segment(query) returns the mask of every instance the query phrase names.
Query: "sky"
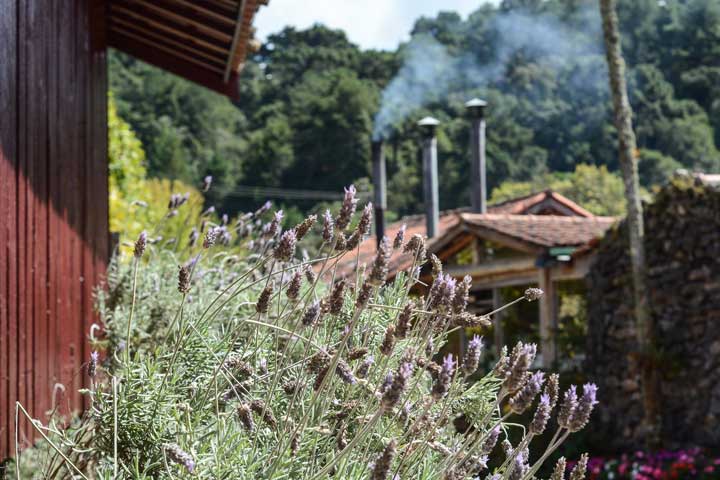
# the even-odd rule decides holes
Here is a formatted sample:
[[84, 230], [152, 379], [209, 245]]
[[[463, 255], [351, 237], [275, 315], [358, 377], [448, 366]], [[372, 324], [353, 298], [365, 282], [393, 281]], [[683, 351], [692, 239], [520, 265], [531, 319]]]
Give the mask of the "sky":
[[[409, 33], [416, 19], [421, 16], [434, 16], [441, 10], [458, 12], [463, 18], [489, 0], [270, 0], [269, 5], [261, 8], [254, 22], [257, 29], [257, 38], [264, 42], [268, 34], [277, 32], [287, 25], [292, 25], [300, 29], [306, 28], [315, 23], [321, 23], [332, 28], [345, 30], [350, 40], [365, 49], [375, 49], [394, 50], [401, 41], [409, 40]], [[491, 4], [499, 0], [491, 0]]]

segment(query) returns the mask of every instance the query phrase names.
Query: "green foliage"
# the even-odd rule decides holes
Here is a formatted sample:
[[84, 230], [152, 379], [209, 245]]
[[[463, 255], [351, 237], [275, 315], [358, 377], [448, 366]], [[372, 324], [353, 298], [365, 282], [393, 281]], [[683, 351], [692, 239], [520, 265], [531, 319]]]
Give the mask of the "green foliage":
[[[310, 190], [335, 190], [370, 174], [368, 141], [383, 90], [398, 71], [409, 46], [404, 44], [395, 51], [364, 51], [351, 43], [343, 32], [316, 25], [304, 30], [287, 28], [270, 36], [257, 54], [249, 59], [240, 81], [241, 97], [238, 106], [211, 92], [113, 51], [110, 56], [110, 81], [121, 115], [129, 122], [146, 148], [148, 174], [177, 179], [189, 184], [206, 174], [213, 174], [219, 183], [206, 200], [226, 212], [250, 208], [258, 199], [249, 198], [234, 186], [269, 186]], [[468, 204], [468, 134], [463, 102], [476, 95], [488, 99], [488, 180], [491, 190], [508, 181], [538, 184], [547, 172], [574, 172], [577, 165], [604, 165], [613, 173], [618, 167], [615, 129], [612, 122], [596, 1], [588, 0], [506, 0], [496, 7], [486, 4], [464, 19], [451, 11], [417, 19], [411, 33], [433, 37], [448, 55], [461, 57], [480, 67], [449, 85], [446, 93], [438, 90], [427, 104], [396, 124], [387, 145], [389, 207], [395, 215], [419, 212], [421, 193], [417, 119], [429, 113], [443, 121], [439, 134], [440, 199], [444, 209]], [[647, 188], [665, 181], [676, 167], [720, 171], [720, 67], [715, 66], [720, 55], [720, 5], [714, 0], [637, 0], [618, 3], [641, 161], [641, 183]], [[577, 53], [554, 52], [552, 44], [544, 50], [513, 43], [516, 36], [500, 22], [520, 14], [551, 25], [545, 30], [564, 30], [569, 42], [582, 48]], [[308, 212], [319, 199], [307, 198], [296, 206]], [[620, 212], [615, 206], [596, 207], [603, 212]], [[495, 73], [484, 79], [482, 67], [492, 68]], [[553, 43], [538, 34], [538, 44]]]
[[[195, 189], [181, 182], [167, 179], [148, 179], [145, 164], [145, 155], [142, 145], [129, 124], [118, 115], [113, 95], [110, 95], [108, 107], [109, 186], [109, 226], [111, 232], [119, 234], [119, 249], [122, 254], [130, 254], [132, 250], [132, 243], [149, 224], [158, 226], [151, 239], [176, 249], [181, 248], [186, 244], [189, 231], [187, 224], [188, 218], [195, 218], [201, 211], [204, 201], [202, 195]], [[166, 207], [173, 194], [182, 195], [187, 194], [186, 206], [182, 208], [182, 215], [176, 215], [175, 209]]]
[[584, 165], [580, 163], [572, 173], [551, 173], [540, 176], [529, 182], [505, 182], [492, 191], [490, 202], [495, 203], [526, 195], [546, 189], [551, 189], [572, 199], [591, 212], [598, 215], [620, 216], [624, 214], [625, 208], [624, 186], [622, 180], [618, 174], [609, 172], [605, 166]]

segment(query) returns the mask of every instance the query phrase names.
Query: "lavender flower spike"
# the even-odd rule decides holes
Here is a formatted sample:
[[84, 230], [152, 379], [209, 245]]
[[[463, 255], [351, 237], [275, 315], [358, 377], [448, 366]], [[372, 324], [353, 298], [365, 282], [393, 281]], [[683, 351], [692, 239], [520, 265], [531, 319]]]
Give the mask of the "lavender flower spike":
[[335, 221], [335, 225], [338, 230], [343, 230], [347, 227], [351, 220], [351, 219], [355, 212], [358, 200], [356, 197], [356, 190], [353, 184], [345, 189], [345, 194], [341, 209]]
[[195, 463], [191, 455], [181, 449], [179, 445], [172, 443], [163, 445], [163, 448], [169, 459], [174, 463], [184, 466], [189, 473], [193, 472], [195, 465]]
[[551, 406], [551, 400], [549, 395], [545, 393], [541, 395], [539, 403], [536, 410], [532, 421], [529, 426], [529, 433], [536, 435], [541, 435], [544, 431], [549, 420], [552, 407]]
[[323, 228], [322, 235], [323, 241], [327, 242], [331, 241], [334, 235], [334, 221], [331, 214], [329, 210], [326, 210], [323, 216]]
[[139, 235], [135, 243], [134, 248], [134, 256], [137, 260], [143, 256], [146, 246], [147, 242], [147, 233], [143, 230]]
[[488, 433], [486, 438], [483, 442], [481, 446], [481, 453], [485, 455], [489, 455], [493, 450], [497, 443], [501, 429], [499, 425], [492, 430]]
[[481, 337], [475, 335], [471, 341], [469, 342], [466, 354], [463, 360], [463, 370], [466, 375], [470, 375], [475, 372], [478, 368], [483, 346]]
[[99, 359], [99, 354], [97, 351], [93, 351], [90, 356], [90, 361], [88, 365], [87, 373], [90, 378], [94, 378], [96, 376], [97, 370], [97, 366]]
[[394, 239], [393, 244], [393, 249], [398, 250], [396, 249], [400, 249], [403, 245], [404, 237], [406, 231], [407, 225], [403, 224], [398, 231]]
[[371, 476], [372, 480], [386, 480], [393, 460], [396, 453], [396, 441], [393, 439], [388, 443], [380, 456], [375, 463]]
[[588, 453], [582, 454], [580, 459], [571, 472], [569, 480], [584, 480], [586, 474], [588, 459]]
[[437, 401], [446, 395], [449, 389], [452, 378], [454, 373], [455, 365], [452, 354], [448, 354], [444, 359], [440, 373], [432, 388], [431, 394], [433, 399]]
[[560, 457], [557, 462], [555, 466], [551, 476], [549, 480], [565, 480], [566, 462], [565, 457]]
[[202, 189], [203, 192], [207, 192], [210, 188], [211, 187], [213, 178], [209, 175], [208, 175], [204, 177]]
[[407, 381], [411, 376], [413, 371], [413, 366], [409, 363], [403, 363], [399, 368], [397, 374], [392, 377], [392, 382], [388, 388], [383, 392], [381, 403], [381, 408], [385, 411], [391, 410], [398, 402], [406, 387]]
[[596, 399], [597, 387], [594, 383], [588, 383], [583, 386], [583, 394], [578, 403], [576, 408], [569, 421], [568, 428], [571, 432], [577, 432], [586, 426], [588, 422], [595, 405], [598, 403]]
[[544, 382], [544, 372], [537, 372], [532, 374], [527, 382], [509, 401], [509, 405], [512, 411], [517, 414], [521, 414], [530, 406], [534, 399], [540, 391]]
[[564, 395], [564, 400], [560, 408], [557, 418], [558, 423], [560, 427], [570, 429], [570, 423], [578, 406], [578, 401], [576, 387], [577, 386], [571, 385]]
[[297, 242], [297, 238], [295, 230], [288, 230], [282, 234], [278, 244], [273, 251], [273, 257], [277, 260], [283, 262], [288, 262], [294, 256]]

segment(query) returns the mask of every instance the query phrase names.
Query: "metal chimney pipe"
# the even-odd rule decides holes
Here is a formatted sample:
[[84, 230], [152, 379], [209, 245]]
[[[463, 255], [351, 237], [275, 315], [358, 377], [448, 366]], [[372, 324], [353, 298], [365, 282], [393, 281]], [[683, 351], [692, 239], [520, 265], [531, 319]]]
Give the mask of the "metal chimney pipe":
[[472, 212], [477, 213], [486, 213], [487, 209], [486, 157], [485, 116], [485, 109], [488, 103], [476, 97], [465, 103], [471, 122], [470, 142], [471, 150], [471, 204]]
[[422, 153], [423, 157], [423, 172], [424, 198], [426, 214], [426, 219], [427, 237], [432, 238], [437, 235], [439, 220], [439, 203], [438, 180], [437, 149], [436, 129], [440, 123], [437, 119], [430, 117], [426, 117], [417, 122], [423, 133]]
[[375, 228], [378, 246], [385, 234], [384, 212], [387, 208], [386, 181], [386, 165], [382, 139], [371, 142], [372, 169], [374, 192]]

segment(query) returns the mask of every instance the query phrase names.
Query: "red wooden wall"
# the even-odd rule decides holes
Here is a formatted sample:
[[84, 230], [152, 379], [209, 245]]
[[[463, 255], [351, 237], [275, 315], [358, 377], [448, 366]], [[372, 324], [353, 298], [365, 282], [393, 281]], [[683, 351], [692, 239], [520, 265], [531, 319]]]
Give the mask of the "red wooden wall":
[[[15, 401], [21, 402], [34, 417], [46, 422], [48, 412], [55, 404], [65, 412], [82, 408], [82, 399], [76, 391], [87, 380], [82, 367], [90, 355], [86, 340], [93, 319], [92, 289], [102, 278], [108, 256], [107, 143], [105, 18], [103, 2], [96, 0], [4, 0], [0, 2], [0, 460], [14, 453]], [[28, 445], [34, 435], [27, 421], [20, 424], [21, 446]], [[61, 383], [66, 389], [54, 388]]]

